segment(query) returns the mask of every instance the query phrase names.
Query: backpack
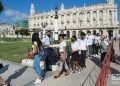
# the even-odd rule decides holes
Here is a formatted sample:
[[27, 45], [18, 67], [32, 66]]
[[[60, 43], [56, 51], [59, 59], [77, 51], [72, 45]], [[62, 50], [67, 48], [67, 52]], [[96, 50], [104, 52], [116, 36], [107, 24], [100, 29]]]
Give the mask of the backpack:
[[3, 64], [1, 62], [0, 65], [0, 69], [3, 68]]

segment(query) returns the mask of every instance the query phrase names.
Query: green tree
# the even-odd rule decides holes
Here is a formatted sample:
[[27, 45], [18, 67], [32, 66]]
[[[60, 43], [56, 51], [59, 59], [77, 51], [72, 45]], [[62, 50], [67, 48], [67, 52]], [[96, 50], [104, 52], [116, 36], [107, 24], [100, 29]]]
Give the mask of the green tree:
[[1, 1], [1, 0], [0, 1], [0, 15], [1, 13], [4, 9], [3, 5]]
[[18, 39], [18, 35], [20, 31], [21, 30], [15, 30], [15, 33], [17, 36]]
[[30, 35], [29, 32], [29, 30], [25, 28], [21, 28], [20, 31], [20, 36], [21, 34], [23, 39], [24, 34], [26, 36]]

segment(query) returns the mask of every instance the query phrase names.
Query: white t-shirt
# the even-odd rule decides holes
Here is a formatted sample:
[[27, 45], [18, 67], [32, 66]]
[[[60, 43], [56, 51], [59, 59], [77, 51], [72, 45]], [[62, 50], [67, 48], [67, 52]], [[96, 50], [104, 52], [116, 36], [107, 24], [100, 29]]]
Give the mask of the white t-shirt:
[[81, 40], [80, 38], [79, 43], [79, 49], [82, 50], [87, 50], [87, 39]]
[[93, 44], [94, 36], [93, 35], [89, 35], [88, 37], [87, 35], [87, 45], [92, 45]]
[[75, 43], [71, 43], [71, 47], [72, 51], [75, 51], [79, 49], [78, 45], [79, 47], [79, 45], [77, 41], [73, 42]]
[[99, 39], [101, 38], [96, 36], [97, 41], [100, 45], [101, 40]]
[[59, 52], [64, 52], [64, 49], [62, 48], [66, 47], [66, 43], [67, 42], [63, 41], [59, 44]]

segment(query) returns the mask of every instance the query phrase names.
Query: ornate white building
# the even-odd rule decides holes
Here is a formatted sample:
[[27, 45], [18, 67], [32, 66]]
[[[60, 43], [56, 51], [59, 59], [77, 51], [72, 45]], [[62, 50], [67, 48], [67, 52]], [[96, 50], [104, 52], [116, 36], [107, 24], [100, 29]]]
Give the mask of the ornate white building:
[[15, 25], [11, 24], [2, 23], [1, 25], [0, 23], [0, 38], [3, 37], [13, 37], [15, 34]]
[[[118, 15], [117, 9], [117, 5], [114, 2], [114, 0], [107, 0], [107, 2], [105, 3], [101, 3], [89, 6], [77, 7], [74, 6], [73, 8], [69, 9], [65, 9], [63, 3], [61, 6], [59, 10], [58, 11], [58, 27], [59, 33], [62, 32], [66, 33], [68, 38], [75, 34], [76, 34], [78, 37], [81, 31], [82, 31], [86, 33], [88, 30], [92, 32], [100, 33], [101, 36], [102, 34], [110, 36], [110, 35], [115, 36], [113, 35], [118, 35], [118, 28], [119, 24], [117, 15]], [[48, 12], [38, 13], [40, 14], [35, 14], [35, 12], [34, 3], [32, 2], [30, 11], [30, 15], [28, 19], [29, 25], [29, 29], [32, 31], [37, 30], [41, 31], [41, 34], [43, 34], [43, 30], [42, 23], [47, 23], [45, 29], [48, 30], [52, 30], [50, 31], [54, 32], [54, 23], [55, 11], [52, 10]]]

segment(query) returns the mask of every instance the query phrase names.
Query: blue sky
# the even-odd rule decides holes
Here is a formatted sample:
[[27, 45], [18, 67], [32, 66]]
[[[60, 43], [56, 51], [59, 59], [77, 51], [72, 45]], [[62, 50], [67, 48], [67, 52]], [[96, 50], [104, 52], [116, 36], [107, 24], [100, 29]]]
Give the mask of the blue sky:
[[[16, 21], [17, 20], [22, 19], [26, 19], [29, 15], [31, 0], [1, 0], [4, 6], [4, 10], [0, 16], [0, 23], [12, 23]], [[55, 8], [56, 6], [60, 7], [61, 3], [63, 3], [66, 9], [67, 8], [71, 8], [75, 5], [76, 7], [80, 7], [84, 6], [84, 3], [87, 5], [85, 6], [89, 5], [93, 5], [93, 4], [106, 2], [108, 0], [33, 0], [35, 4], [35, 7], [36, 13], [47, 11], [48, 11]], [[120, 22], [120, 0], [115, 0], [115, 2], [118, 6], [118, 19]]]

